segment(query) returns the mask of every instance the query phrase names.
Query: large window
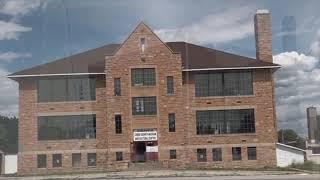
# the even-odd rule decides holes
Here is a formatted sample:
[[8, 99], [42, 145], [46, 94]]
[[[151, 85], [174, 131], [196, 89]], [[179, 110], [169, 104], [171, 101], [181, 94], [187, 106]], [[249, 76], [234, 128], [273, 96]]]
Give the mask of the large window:
[[38, 102], [53, 102], [74, 101], [84, 101], [95, 100], [95, 78], [60, 78], [58, 79], [42, 79], [38, 80]]
[[156, 115], [157, 113], [157, 106], [156, 97], [133, 97], [132, 100], [132, 114], [135, 115]]
[[132, 86], [155, 86], [156, 82], [155, 73], [155, 69], [153, 68], [136, 68], [131, 70], [131, 76]]
[[90, 139], [96, 137], [96, 119], [95, 115], [70, 115], [66, 116], [42, 116], [38, 117], [38, 140], [55, 140], [76, 139]]
[[226, 72], [206, 73], [196, 74], [195, 77], [195, 96], [199, 97], [212, 96], [229, 96], [248, 95], [252, 95], [253, 93], [252, 72], [250, 71], [242, 71], [238, 72]]
[[238, 109], [236, 110], [212, 110], [200, 111], [196, 111], [197, 130], [197, 134], [221, 134], [244, 133], [255, 133], [255, 126], [254, 109]]

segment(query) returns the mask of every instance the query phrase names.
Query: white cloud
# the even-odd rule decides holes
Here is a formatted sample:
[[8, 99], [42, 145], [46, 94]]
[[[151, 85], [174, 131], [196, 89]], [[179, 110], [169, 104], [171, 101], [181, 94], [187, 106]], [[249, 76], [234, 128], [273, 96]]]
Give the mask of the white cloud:
[[4, 67], [0, 66], [0, 110], [0, 114], [3, 115], [13, 116], [13, 115], [17, 116], [18, 112], [18, 84], [12, 80], [9, 79], [5, 77], [6, 75], [10, 74]]
[[8, 63], [9, 63], [17, 59], [26, 58], [30, 58], [31, 56], [31, 54], [29, 53], [20, 53], [12, 52], [8, 51], [10, 52], [5, 52], [1, 53], [0, 51], [0, 62], [2, 61]]
[[306, 134], [307, 130], [306, 108], [310, 106], [315, 106], [320, 108], [320, 90], [320, 61], [315, 57], [297, 53], [298, 52], [286, 52], [274, 56], [274, 62], [283, 66], [280, 70], [277, 71], [275, 76], [276, 88], [277, 116], [280, 128], [291, 128], [302, 134]]
[[179, 28], [171, 29], [159, 29], [154, 31], [162, 40], [167, 41], [185, 41], [198, 44], [212, 44], [228, 42], [235, 40], [239, 40], [249, 36], [254, 33], [253, 24], [253, 15], [254, 13], [251, 7], [246, 6], [240, 7], [223, 10], [221, 12], [209, 15], [190, 25], [184, 26]]
[[21, 16], [26, 15], [42, 6], [46, 6], [46, 3], [49, 1], [41, 0], [0, 0], [0, 14], [5, 14], [14, 16], [23, 15]]
[[13, 39], [17, 40], [19, 37], [20, 33], [27, 32], [28, 32], [32, 30], [33, 29], [29, 27], [25, 27], [21, 25], [17, 24], [13, 22], [9, 22], [3, 21], [0, 20], [0, 40], [9, 40]]

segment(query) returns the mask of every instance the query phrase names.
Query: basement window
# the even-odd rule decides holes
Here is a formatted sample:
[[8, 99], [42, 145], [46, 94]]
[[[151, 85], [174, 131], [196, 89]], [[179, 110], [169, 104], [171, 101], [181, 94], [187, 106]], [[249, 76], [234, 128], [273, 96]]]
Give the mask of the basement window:
[[53, 154], [52, 159], [52, 167], [56, 168], [57, 167], [62, 167], [62, 154]]
[[44, 154], [40, 154], [38, 155], [37, 156], [37, 167], [40, 168], [46, 168], [46, 155]]
[[116, 152], [116, 161], [122, 161], [123, 159], [123, 153], [121, 152]]
[[87, 156], [87, 162], [88, 166], [96, 166], [96, 153], [88, 153]]
[[170, 150], [170, 159], [176, 159], [177, 157], [176, 150]]
[[72, 156], [72, 167], [80, 167], [81, 165], [81, 153], [73, 153]]
[[248, 160], [257, 160], [257, 156], [256, 147], [249, 147], [248, 146], [247, 151]]
[[222, 149], [220, 148], [214, 148], [213, 147], [212, 152], [213, 161], [222, 161]]
[[206, 149], [197, 149], [197, 158], [198, 162], [206, 162], [207, 160], [207, 158]]
[[232, 157], [233, 161], [242, 160], [241, 153], [241, 147], [232, 147]]

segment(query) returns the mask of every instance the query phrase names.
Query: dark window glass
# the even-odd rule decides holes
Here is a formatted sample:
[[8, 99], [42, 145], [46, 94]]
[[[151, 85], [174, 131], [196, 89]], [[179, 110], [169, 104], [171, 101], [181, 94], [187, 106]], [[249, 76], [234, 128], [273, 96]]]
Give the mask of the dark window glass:
[[197, 134], [223, 134], [246, 133], [255, 133], [255, 124], [254, 109], [240, 109], [236, 110], [214, 110], [200, 111], [196, 111]]
[[40, 168], [46, 168], [46, 155], [44, 154], [39, 154], [41, 155], [37, 155], [37, 167]]
[[155, 69], [153, 68], [139, 68], [137, 69], [133, 69], [131, 70], [132, 86], [155, 86], [156, 82], [155, 73]]
[[114, 96], [121, 96], [121, 82], [120, 78], [115, 78], [114, 81]]
[[55, 140], [76, 139], [94, 139], [96, 136], [96, 115], [69, 115], [67, 116], [42, 116], [38, 117], [38, 140]]
[[62, 167], [62, 154], [53, 154], [52, 157], [52, 167]]
[[320, 147], [312, 147], [312, 154], [320, 154]]
[[236, 72], [214, 73], [206, 73], [196, 74], [195, 77], [195, 96], [199, 97], [208, 96], [228, 96], [249, 95], [253, 95], [252, 72], [250, 71], [241, 71], [240, 72]]
[[170, 150], [170, 159], [176, 159], [177, 158], [176, 151], [177, 150]]
[[197, 158], [198, 162], [206, 162], [207, 160], [207, 158], [206, 149], [197, 149]]
[[157, 113], [157, 106], [156, 97], [136, 97], [132, 98], [132, 114], [135, 115], [156, 115]]
[[242, 159], [241, 154], [241, 147], [232, 147], [232, 158], [234, 161], [239, 160], [241, 160]]
[[174, 94], [174, 81], [173, 76], [167, 76], [167, 94]]
[[88, 153], [87, 156], [87, 165], [90, 166], [96, 166], [96, 153]]
[[220, 148], [214, 148], [213, 147], [212, 152], [213, 161], [222, 161], [222, 149]]
[[257, 156], [256, 147], [249, 147], [248, 146], [247, 151], [248, 160], [256, 160], [257, 158]]
[[116, 152], [116, 161], [122, 161], [123, 159], [123, 153], [121, 152]]
[[174, 113], [170, 113], [169, 115], [168, 113], [169, 125], [169, 132], [175, 132], [175, 114]]
[[122, 126], [121, 115], [115, 115], [115, 126], [116, 134], [121, 134], [122, 132]]
[[72, 156], [72, 166], [75, 167], [80, 167], [81, 165], [81, 153], [73, 153]]
[[59, 79], [42, 79], [38, 80], [38, 102], [53, 102], [74, 101], [84, 101], [95, 100], [95, 78], [61, 78]]

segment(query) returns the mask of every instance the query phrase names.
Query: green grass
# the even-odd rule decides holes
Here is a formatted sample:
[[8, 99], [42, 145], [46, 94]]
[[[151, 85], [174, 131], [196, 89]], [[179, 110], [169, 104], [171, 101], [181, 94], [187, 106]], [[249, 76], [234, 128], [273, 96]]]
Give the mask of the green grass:
[[303, 170], [311, 171], [320, 172], [320, 164], [316, 164], [310, 161], [307, 161], [303, 163], [299, 163], [293, 164], [289, 167], [292, 168]]

